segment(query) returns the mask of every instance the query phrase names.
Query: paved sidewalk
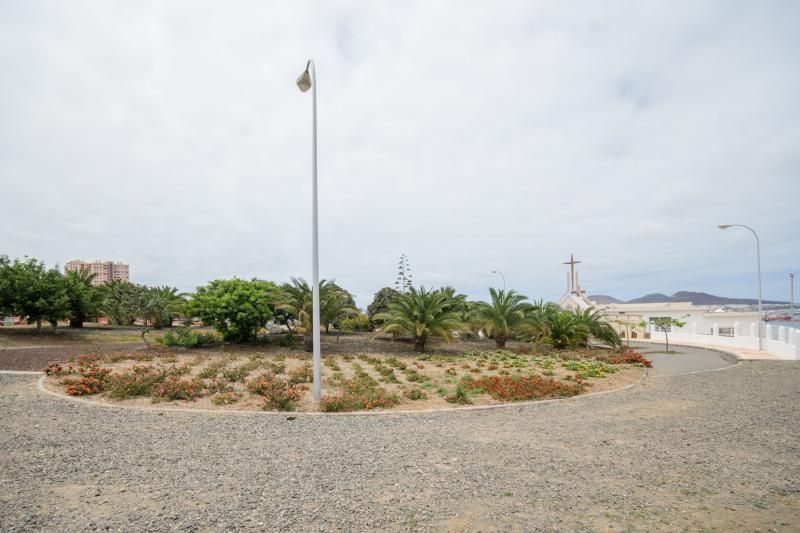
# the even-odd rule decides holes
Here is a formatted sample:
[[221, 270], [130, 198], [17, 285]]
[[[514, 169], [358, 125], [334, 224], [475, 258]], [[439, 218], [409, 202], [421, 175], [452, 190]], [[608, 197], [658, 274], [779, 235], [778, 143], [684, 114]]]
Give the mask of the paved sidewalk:
[[[700, 348], [731, 353], [735, 355], [740, 359], [747, 360], [770, 360], [777, 361], [790, 359], [772, 354], [768, 352], [737, 347], [713, 344], [697, 343], [680, 341], [679, 343], [670, 342], [670, 347], [676, 346]], [[657, 339], [637, 339], [636, 343], [644, 343], [664, 346], [664, 342]]]

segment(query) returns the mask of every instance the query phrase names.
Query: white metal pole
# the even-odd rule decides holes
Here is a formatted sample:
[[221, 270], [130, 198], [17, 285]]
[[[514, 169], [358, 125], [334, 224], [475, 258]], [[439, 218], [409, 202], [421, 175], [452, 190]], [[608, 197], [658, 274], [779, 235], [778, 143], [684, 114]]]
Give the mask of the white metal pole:
[[312, 297], [313, 359], [313, 398], [317, 403], [321, 398], [321, 377], [320, 312], [319, 277], [318, 230], [318, 177], [317, 154], [317, 78], [313, 60], [309, 60], [309, 67], [312, 80], [312, 110], [313, 120], [312, 131], [313, 135], [312, 144], [312, 253], [313, 272], [312, 276], [313, 280]]
[[763, 325], [762, 302], [762, 280], [761, 271], [760, 248], [760, 241], [758, 236], [754, 229], [748, 226], [741, 224], [730, 224], [728, 225], [720, 225], [720, 229], [725, 229], [728, 227], [741, 227], [750, 231], [754, 236], [756, 240], [757, 262], [758, 284], [758, 313], [759, 317], [758, 324], [758, 340], [759, 350], [763, 350]]

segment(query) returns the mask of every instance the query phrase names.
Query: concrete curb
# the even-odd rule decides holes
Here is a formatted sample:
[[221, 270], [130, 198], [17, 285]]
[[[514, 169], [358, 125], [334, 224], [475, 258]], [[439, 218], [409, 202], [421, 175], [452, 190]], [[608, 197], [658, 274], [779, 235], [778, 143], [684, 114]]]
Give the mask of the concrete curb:
[[45, 375], [40, 372], [41, 376], [37, 381], [36, 387], [39, 392], [64, 400], [90, 406], [147, 412], [180, 412], [222, 415], [226, 414], [243, 415], [262, 415], [284, 417], [288, 416], [305, 417], [332, 416], [378, 416], [401, 415], [420, 415], [446, 413], [457, 413], [467, 411], [479, 411], [527, 407], [557, 402], [574, 401], [601, 395], [616, 393], [632, 389], [642, 384], [648, 375], [648, 369], [644, 367], [641, 376], [633, 383], [617, 389], [585, 394], [567, 398], [558, 398], [492, 405], [444, 408], [421, 410], [367, 411], [336, 413], [310, 412], [299, 412], [251, 411], [228, 409], [196, 409], [179, 407], [127, 406], [70, 396], [49, 389], [44, 386]]

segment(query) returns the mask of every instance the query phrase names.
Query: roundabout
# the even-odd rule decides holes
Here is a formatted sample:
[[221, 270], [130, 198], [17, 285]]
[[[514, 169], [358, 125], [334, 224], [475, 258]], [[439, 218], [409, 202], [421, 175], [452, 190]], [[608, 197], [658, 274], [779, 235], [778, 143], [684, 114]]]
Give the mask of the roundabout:
[[702, 524], [723, 529], [791, 529], [798, 512], [798, 407], [800, 364], [793, 362], [729, 361], [719, 357], [718, 371], [708, 371], [709, 356], [694, 370], [659, 364], [658, 358], [645, 381], [625, 390], [564, 400], [518, 404], [492, 409], [384, 413], [379, 416], [277, 416], [213, 416], [192, 410], [95, 408], [37, 390], [38, 375], [0, 375], [0, 445], [4, 480], [2, 530], [113, 528], [159, 530], [189, 529], [304, 530], [312, 523], [316, 529], [444, 530], [507, 529], [698, 529]]

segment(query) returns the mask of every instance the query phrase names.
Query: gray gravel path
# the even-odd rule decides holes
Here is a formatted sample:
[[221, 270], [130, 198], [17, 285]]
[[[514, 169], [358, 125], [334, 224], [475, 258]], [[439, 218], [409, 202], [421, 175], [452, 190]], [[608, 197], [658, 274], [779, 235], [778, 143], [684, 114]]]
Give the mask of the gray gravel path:
[[800, 362], [748, 362], [716, 372], [648, 379], [636, 389], [606, 395], [500, 410], [376, 416], [299, 416], [291, 422], [285, 416], [150, 412], [86, 406], [35, 392], [35, 377], [1, 375], [0, 383], [0, 531], [73, 531], [111, 528], [131, 531], [308, 530], [663, 530], [798, 530], [800, 510]]

